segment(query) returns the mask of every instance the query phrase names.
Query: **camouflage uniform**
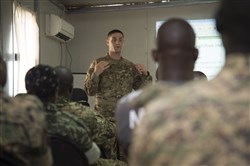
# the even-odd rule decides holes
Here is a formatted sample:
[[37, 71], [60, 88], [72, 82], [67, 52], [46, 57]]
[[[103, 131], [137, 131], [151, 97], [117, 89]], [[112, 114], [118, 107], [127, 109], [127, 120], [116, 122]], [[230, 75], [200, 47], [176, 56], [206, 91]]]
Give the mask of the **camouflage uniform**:
[[115, 125], [114, 123], [107, 120], [101, 115], [99, 113], [92, 110], [88, 107], [86, 107], [76, 102], [70, 102], [64, 97], [59, 97], [56, 104], [60, 110], [72, 113], [83, 120], [89, 131], [89, 134], [93, 141], [96, 142], [102, 151], [104, 156], [103, 157], [111, 159], [116, 159], [117, 157], [115, 149], [116, 145], [115, 138], [116, 134], [116, 130]]
[[0, 86], [0, 127], [1, 131], [0, 138], [0, 155], [5, 154], [10, 156], [17, 161], [21, 161], [22, 165], [27, 165], [34, 166], [32, 165], [41, 166], [47, 166], [52, 165], [52, 157], [50, 148], [48, 146], [46, 134], [46, 123], [45, 119], [44, 108], [41, 102], [34, 96], [29, 95], [14, 99], [9, 97], [3, 93], [3, 90]]
[[[93, 61], [88, 70], [84, 84], [84, 89], [88, 95], [92, 96], [95, 95], [96, 101], [95, 105], [95, 109], [101, 113], [101, 114], [107, 118], [111, 118], [114, 122], [114, 113], [117, 102], [121, 97], [131, 92], [133, 89], [136, 90], [150, 82], [152, 82], [152, 78], [150, 75], [146, 76], [139, 73], [134, 64], [128, 60], [122, 58], [119, 60], [114, 60], [108, 55], [105, 56]], [[103, 72], [99, 77], [94, 73], [95, 61], [98, 63], [101, 61], [106, 61], [110, 63], [110, 67]]]
[[48, 126], [48, 133], [50, 134], [63, 136], [67, 138], [78, 145], [81, 151], [85, 154], [88, 159], [89, 163], [92, 164], [96, 162], [100, 155], [100, 151], [96, 144], [92, 142], [88, 134], [87, 128], [84, 123], [81, 119], [67, 112], [63, 111], [59, 111], [55, 104], [51, 103], [47, 103], [49, 104], [46, 104], [46, 114], [47, 112], [46, 118]]
[[119, 143], [121, 147], [125, 152], [125, 154], [128, 154], [130, 144], [131, 144], [132, 135], [135, 128], [140, 122], [145, 112], [143, 107], [152, 100], [157, 97], [163, 94], [168, 93], [175, 87], [178, 86], [183, 85], [179, 83], [178, 84], [173, 82], [158, 81], [156, 84], [147, 86], [144, 88], [133, 92], [125, 96], [118, 102], [116, 112], [117, 134], [118, 132]]
[[250, 165], [249, 134], [249, 120], [250, 116], [249, 107], [250, 79], [249, 70], [249, 57], [238, 54], [236, 55], [229, 55], [225, 67], [218, 77], [210, 82], [196, 83], [194, 82], [188, 86], [180, 88], [173, 93], [167, 95], [163, 95], [149, 104], [145, 108], [145, 114], [139, 126], [136, 128], [130, 153], [131, 161], [131, 165], [224, 165]]
[[179, 89], [183, 85], [187, 86], [188, 82], [177, 82], [179, 83], [172, 81], [158, 81], [158, 82], [151, 86], [149, 86], [145, 87], [139, 95], [139, 96], [136, 97], [132, 99], [129, 103], [130, 107], [134, 108], [135, 109], [139, 109], [137, 108], [143, 107], [148, 103], [154, 99], [158, 97], [167, 93], [171, 93], [171, 90], [175, 89], [177, 85]]

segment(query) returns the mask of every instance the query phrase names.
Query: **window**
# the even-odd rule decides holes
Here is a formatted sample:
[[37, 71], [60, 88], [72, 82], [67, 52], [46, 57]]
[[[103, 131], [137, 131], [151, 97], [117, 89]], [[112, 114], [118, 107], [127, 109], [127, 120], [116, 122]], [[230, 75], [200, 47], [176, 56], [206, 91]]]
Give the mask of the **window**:
[[18, 3], [14, 1], [13, 8], [13, 14], [14, 44], [14, 48], [15, 56], [13, 72], [9, 70], [9, 74], [14, 74], [13, 86], [14, 88], [13, 94], [15, 95], [19, 93], [24, 93], [26, 92], [25, 85], [25, 75], [28, 70], [39, 63], [39, 29], [36, 20], [36, 16], [34, 12], [22, 6]]

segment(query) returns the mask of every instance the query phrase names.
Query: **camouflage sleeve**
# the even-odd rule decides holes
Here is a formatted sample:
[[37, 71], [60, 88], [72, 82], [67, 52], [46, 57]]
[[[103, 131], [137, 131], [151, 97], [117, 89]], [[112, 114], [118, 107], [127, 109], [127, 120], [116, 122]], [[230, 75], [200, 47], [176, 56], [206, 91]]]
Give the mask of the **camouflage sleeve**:
[[93, 138], [97, 144], [102, 143], [102, 145], [105, 141], [107, 139], [115, 137], [116, 131], [115, 123], [113, 123], [105, 118], [100, 114], [94, 111], [91, 111], [91, 113], [89, 109], [90, 114], [89, 123], [96, 123], [96, 128], [92, 130], [94, 131]]
[[[54, 124], [57, 126], [49, 126], [51, 127], [55, 127], [58, 129], [53, 131], [56, 132], [52, 134], [56, 134], [64, 136], [70, 140], [71, 140], [77, 144], [75, 145], [78, 145], [80, 150], [85, 154], [88, 159], [89, 163], [94, 163], [100, 156], [100, 150], [94, 142], [92, 142], [91, 138], [90, 138], [86, 129], [86, 127], [81, 120], [72, 114], [71, 114], [67, 112], [61, 112], [63, 111], [57, 113], [59, 114], [63, 114], [64, 117], [68, 117], [60, 120], [60, 123]], [[75, 125], [76, 123], [77, 125], [77, 126]], [[70, 118], [70, 122], [69, 120]]]
[[152, 82], [152, 77], [148, 71], [148, 75], [140, 74], [138, 70], [134, 67], [133, 69], [134, 75], [133, 89], [135, 90], [139, 90], [138, 89], [143, 87], [147, 85], [147, 84], [151, 84]]
[[103, 142], [107, 139], [112, 138], [115, 136], [116, 130], [115, 124], [108, 120], [100, 114], [97, 112], [88, 107], [86, 107], [78, 103], [74, 102], [69, 102], [68, 105], [64, 106], [62, 109], [62, 111], [69, 112], [73, 113], [75, 115], [81, 119], [82, 119], [82, 125], [85, 125], [87, 129], [91, 136], [92, 140], [94, 140], [99, 146], [99, 143]]
[[90, 135], [92, 140], [96, 142], [97, 144], [105, 154], [106, 155], [110, 154], [114, 145], [114, 141], [111, 140], [115, 140], [116, 130], [115, 124], [105, 118], [100, 114], [94, 111], [88, 107], [82, 106], [81, 104], [74, 102], [69, 102], [68, 105], [64, 106], [62, 109], [62, 111], [70, 112], [78, 117], [84, 121], [82, 122], [86, 125], [89, 135]]
[[90, 66], [87, 72], [86, 79], [85, 77], [84, 84], [84, 89], [89, 96], [93, 96], [97, 93], [99, 81], [99, 77], [94, 73], [95, 61], [93, 61]]
[[73, 140], [74, 138], [75, 142], [84, 153], [88, 160], [89, 164], [92, 164], [96, 162], [100, 157], [100, 150], [98, 146], [97, 146], [95, 142], [92, 142], [91, 138], [89, 137], [87, 133], [84, 129], [79, 128], [77, 129], [73, 129], [69, 130], [69, 131], [68, 135], [72, 135], [71, 136]]
[[[87, 131], [87, 128], [82, 119], [68, 112], [63, 111], [63, 112], [60, 113], [67, 117], [64, 122], [60, 123], [60, 125], [65, 125], [66, 121], [70, 120], [72, 122], [70, 122], [64, 127], [62, 127], [62, 129], [66, 128], [67, 130], [67, 134], [66, 132], [62, 130], [61, 132], [65, 132], [63, 133], [65, 136], [69, 136], [71, 137], [70, 140], [74, 140], [75, 143], [76, 141], [78, 145], [83, 145], [79, 148], [83, 151], [81, 152], [85, 152], [92, 147], [92, 142]], [[60, 128], [59, 126], [58, 128]]]

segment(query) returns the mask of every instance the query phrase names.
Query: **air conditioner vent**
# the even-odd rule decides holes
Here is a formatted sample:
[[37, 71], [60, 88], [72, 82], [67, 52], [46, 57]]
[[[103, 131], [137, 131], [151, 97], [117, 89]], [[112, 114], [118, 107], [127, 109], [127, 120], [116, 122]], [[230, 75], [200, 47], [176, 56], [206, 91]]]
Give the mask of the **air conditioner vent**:
[[61, 39], [65, 41], [71, 40], [69, 39], [71, 38], [61, 33], [56, 34], [58, 35], [54, 35]]

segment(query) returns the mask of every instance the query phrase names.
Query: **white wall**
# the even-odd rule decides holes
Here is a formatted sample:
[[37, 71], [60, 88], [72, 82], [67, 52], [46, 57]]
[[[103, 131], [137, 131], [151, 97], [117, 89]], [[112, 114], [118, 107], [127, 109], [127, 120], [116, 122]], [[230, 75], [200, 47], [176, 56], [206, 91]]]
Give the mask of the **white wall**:
[[92, 60], [100, 56], [104, 56], [107, 50], [106, 45], [106, 36], [109, 31], [116, 28], [121, 29], [125, 34], [125, 44], [123, 52], [124, 57], [136, 63], [144, 63], [153, 76], [155, 73], [155, 65], [151, 57], [151, 51], [155, 44], [155, 36], [156, 38], [155, 25], [156, 21], [166, 20], [172, 17], [180, 17], [186, 19], [193, 19], [212, 18], [219, 3], [212, 3], [210, 4], [205, 4], [182, 6], [178, 6], [165, 8], [119, 11], [96, 13], [75, 14], [67, 15], [66, 18], [75, 28], [75, 37], [69, 44], [69, 48], [73, 58], [72, 72], [86, 72]]

